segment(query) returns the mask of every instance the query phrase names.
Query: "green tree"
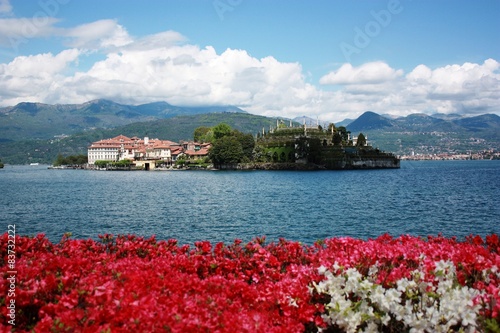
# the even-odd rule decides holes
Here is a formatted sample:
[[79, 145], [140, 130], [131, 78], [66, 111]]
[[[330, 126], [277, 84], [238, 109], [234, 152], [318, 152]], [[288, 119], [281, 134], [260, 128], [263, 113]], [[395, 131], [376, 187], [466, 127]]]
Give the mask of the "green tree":
[[332, 140], [334, 145], [338, 145], [337, 146], [341, 144], [342, 142], [342, 135], [337, 131], [335, 132], [334, 132]]
[[356, 146], [361, 147], [366, 145], [366, 140], [365, 136], [361, 133], [358, 136]]
[[224, 123], [219, 123], [219, 124], [212, 128], [214, 139], [217, 140], [225, 136], [227, 136], [231, 134], [232, 133], [232, 129], [231, 128], [228, 124]]
[[194, 132], [193, 138], [195, 142], [209, 142], [209, 140], [207, 140], [208, 134], [213, 130], [209, 127], [203, 126], [199, 126], [201, 127], [196, 128]]
[[65, 159], [62, 154], [58, 154], [56, 160], [53, 164], [54, 166], [58, 166], [65, 165]]
[[71, 165], [82, 165], [88, 163], [88, 156], [83, 154], [77, 155], [71, 155], [66, 157], [62, 156], [64, 155], [58, 154], [56, 160], [53, 164], [54, 166]]
[[339, 126], [337, 129], [337, 131], [340, 135], [342, 140], [342, 142], [344, 145], [348, 144], [349, 139], [349, 135], [351, 132], [346, 129], [347, 128], [343, 126]]
[[244, 152], [241, 144], [238, 139], [234, 136], [224, 136], [219, 139], [215, 141], [209, 152], [209, 157], [216, 167], [220, 167], [226, 165], [233, 165], [241, 162], [244, 156]]
[[103, 168], [107, 166], [107, 165], [111, 163], [111, 161], [102, 160], [98, 160], [94, 162], [94, 165], [99, 168]]
[[235, 130], [233, 132], [233, 136], [239, 141], [241, 145], [243, 150], [244, 158], [247, 162], [252, 160], [255, 145], [255, 141], [253, 135], [251, 134], [245, 134], [239, 131]]

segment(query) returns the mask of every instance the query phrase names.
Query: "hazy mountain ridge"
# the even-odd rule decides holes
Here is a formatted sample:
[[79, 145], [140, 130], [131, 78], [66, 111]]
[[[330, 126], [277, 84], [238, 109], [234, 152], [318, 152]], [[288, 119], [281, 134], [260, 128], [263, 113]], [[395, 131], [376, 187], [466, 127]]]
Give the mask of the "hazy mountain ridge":
[[[79, 104], [52, 105], [40, 103], [20, 103], [16, 106], [0, 108], [0, 158], [9, 163], [26, 163], [31, 162], [50, 163], [57, 154], [75, 154], [86, 153], [86, 149], [91, 142], [115, 136], [119, 134], [156, 137], [175, 141], [192, 139], [194, 128], [201, 126], [213, 126], [221, 122], [226, 122], [232, 127], [243, 132], [255, 134], [276, 125], [276, 118], [253, 115], [233, 106], [182, 107], [172, 105], [166, 102], [155, 102], [135, 106], [116, 103], [102, 99]], [[494, 114], [488, 114], [471, 117], [461, 117], [457, 115], [435, 115], [417, 114], [394, 118], [368, 111], [356, 119], [337, 122], [335, 126], [345, 126], [355, 137], [361, 132], [368, 136], [370, 144], [383, 150], [399, 154], [408, 154], [412, 152], [439, 153], [439, 152], [500, 149], [500, 117]], [[319, 120], [304, 116], [293, 119], [296, 125], [316, 125]], [[321, 127], [327, 128], [328, 122], [320, 122]], [[67, 138], [55, 137], [65, 133]], [[290, 120], [284, 120], [287, 127]]]
[[211, 127], [223, 122], [240, 131], [254, 134], [262, 132], [263, 127], [266, 131], [272, 126], [276, 126], [276, 119], [239, 112], [217, 112], [185, 116], [181, 116], [144, 122], [138, 122], [110, 129], [96, 129], [78, 133], [65, 138], [55, 138], [40, 140], [24, 140], [8, 142], [0, 142], [0, 159], [9, 164], [25, 164], [34, 162], [50, 164], [55, 160], [58, 154], [67, 155], [87, 154], [87, 148], [92, 142], [122, 134], [130, 137], [134, 136], [167, 139], [173, 141], [192, 140], [194, 131], [198, 127], [202, 126]]
[[494, 114], [486, 114], [477, 116], [457, 118], [453, 117], [448, 119], [438, 118], [424, 114], [411, 114], [407, 116], [391, 119], [371, 111], [367, 111], [360, 116], [355, 120], [347, 125], [347, 129], [354, 133], [358, 131], [377, 130], [385, 129], [389, 131], [395, 131], [440, 132], [447, 132], [466, 131], [475, 132], [487, 130], [500, 130], [500, 117]]
[[422, 154], [433, 154], [491, 150], [500, 150], [500, 117], [494, 114], [487, 114], [470, 117], [442, 116], [436, 117], [423, 114], [414, 114], [394, 119], [390, 119], [372, 112], [366, 112], [348, 125], [347, 129], [355, 136], [361, 132], [369, 137], [370, 144], [401, 155], [417, 153]]
[[61, 134], [69, 135], [83, 131], [99, 128], [114, 128], [133, 123], [169, 118], [181, 115], [189, 115], [219, 112], [226, 112], [247, 113], [237, 107], [231, 106], [190, 107], [174, 106], [166, 102], [157, 102], [138, 105], [126, 105], [103, 99], [99, 99], [80, 104], [50, 104], [23, 102], [14, 106], [0, 108], [0, 141], [14, 141], [32, 139], [48, 139]]

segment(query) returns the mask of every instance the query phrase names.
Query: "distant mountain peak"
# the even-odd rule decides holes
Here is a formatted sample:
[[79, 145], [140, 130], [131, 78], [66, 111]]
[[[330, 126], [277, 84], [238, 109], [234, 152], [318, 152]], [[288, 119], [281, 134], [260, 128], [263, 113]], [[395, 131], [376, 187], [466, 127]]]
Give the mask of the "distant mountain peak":
[[120, 105], [120, 104], [113, 101], [106, 99], [104, 99], [100, 98], [102, 99], [97, 99], [91, 100], [80, 105], [84, 106], [99, 104], [111, 105], [110, 104]]
[[360, 131], [365, 130], [371, 130], [380, 129], [393, 126], [392, 121], [372, 111], [366, 111], [360, 116], [346, 127], [352, 132]]

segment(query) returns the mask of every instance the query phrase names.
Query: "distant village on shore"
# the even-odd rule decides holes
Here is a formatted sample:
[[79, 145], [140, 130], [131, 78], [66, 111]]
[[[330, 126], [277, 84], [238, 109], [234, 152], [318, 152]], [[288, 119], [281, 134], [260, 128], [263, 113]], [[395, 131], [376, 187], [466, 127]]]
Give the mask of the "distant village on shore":
[[460, 153], [450, 153], [428, 154], [415, 154], [399, 156], [401, 160], [461, 160], [500, 160], [500, 152], [496, 151], [492, 149], [492, 150], [476, 152], [470, 152], [466, 154]]

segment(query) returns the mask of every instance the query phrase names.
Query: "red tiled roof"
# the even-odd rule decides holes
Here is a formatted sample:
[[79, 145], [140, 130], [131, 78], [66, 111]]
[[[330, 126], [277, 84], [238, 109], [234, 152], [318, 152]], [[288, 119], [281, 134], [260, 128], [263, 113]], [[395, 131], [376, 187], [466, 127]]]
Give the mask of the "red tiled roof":
[[193, 156], [204, 156], [208, 155], [208, 149], [204, 148], [201, 149], [197, 151], [191, 150], [187, 150], [184, 152], [186, 155]]

